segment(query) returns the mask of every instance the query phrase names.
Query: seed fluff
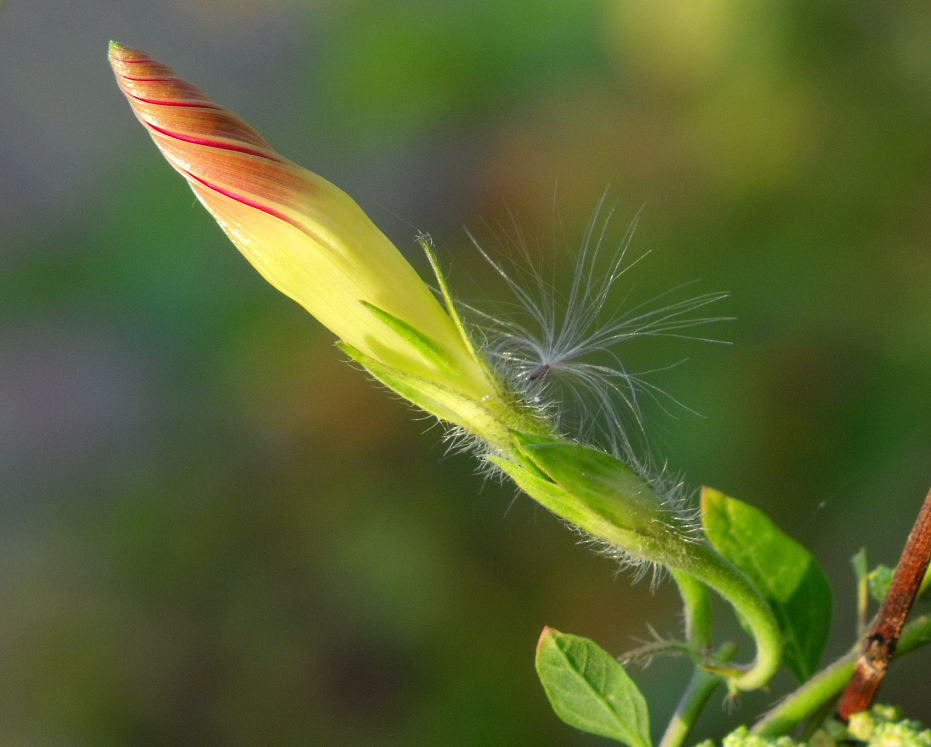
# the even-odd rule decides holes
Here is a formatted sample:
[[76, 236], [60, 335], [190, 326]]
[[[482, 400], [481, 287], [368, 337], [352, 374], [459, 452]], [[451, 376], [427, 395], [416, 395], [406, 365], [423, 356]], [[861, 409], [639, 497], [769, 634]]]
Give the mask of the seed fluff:
[[536, 262], [516, 225], [506, 237], [516, 257], [510, 273], [469, 234], [474, 245], [505, 285], [510, 297], [494, 315], [470, 305], [465, 307], [484, 352], [505, 384], [529, 407], [552, 420], [563, 436], [607, 450], [627, 463], [645, 477], [657, 476], [657, 468], [651, 463], [642, 403], [650, 399], [669, 414], [674, 406], [689, 409], [646, 377], [684, 362], [646, 371], [629, 371], [618, 349], [634, 339], [667, 337], [716, 342], [724, 341], [696, 334], [695, 329], [731, 318], [704, 313], [705, 308], [727, 297], [727, 292], [713, 292], [671, 301], [687, 284], [679, 285], [640, 303], [630, 303], [630, 290], [621, 295], [618, 281], [650, 254], [646, 251], [630, 260], [629, 251], [639, 212], [618, 245], [610, 246], [606, 238], [615, 210], [605, 205], [606, 195], [601, 195], [573, 261], [569, 282], [560, 283], [554, 261], [545, 272], [542, 254]]

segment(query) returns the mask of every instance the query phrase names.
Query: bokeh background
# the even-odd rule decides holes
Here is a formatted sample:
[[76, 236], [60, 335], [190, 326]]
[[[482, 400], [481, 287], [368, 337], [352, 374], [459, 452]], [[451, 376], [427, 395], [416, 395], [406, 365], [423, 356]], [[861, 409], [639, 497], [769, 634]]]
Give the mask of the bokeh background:
[[[446, 455], [441, 432], [347, 366], [326, 330], [262, 281], [226, 240], [153, 147], [114, 85], [105, 57], [108, 38], [145, 49], [250, 121], [283, 153], [346, 188], [422, 270], [413, 239], [418, 229], [432, 233], [455, 287], [473, 302], [498, 293], [462, 228], [469, 227], [500, 257], [499, 226], [518, 224], [530, 242], [581, 236], [603, 190], [618, 212], [609, 237], [617, 242], [642, 206], [634, 252], [652, 251], [629, 278], [640, 299], [686, 281], [733, 294], [719, 310], [737, 318], [720, 331], [733, 347], [661, 340], [643, 359], [690, 360], [652, 380], [703, 415], [656, 416], [657, 455], [695, 486], [706, 483], [760, 506], [816, 553], [837, 588], [831, 656], [851, 645], [854, 625], [850, 556], [865, 545], [873, 562], [894, 563], [931, 477], [931, 8], [924, 3], [744, 2], [739, 0], [384, 2], [252, 0], [6, 0], [0, 7], [0, 634], [0, 740], [5, 744], [597, 745], [553, 718], [532, 669], [535, 641], [543, 624], [589, 636], [616, 653], [649, 636], [647, 624], [675, 636], [679, 621], [673, 585], [636, 584], [510, 487], [481, 479], [468, 455]], [[895, 663], [881, 696], [930, 721], [926, 650]], [[654, 730], [660, 732], [689, 673], [681, 663], [661, 659], [634, 675], [651, 700]], [[791, 685], [783, 675], [768, 693], [744, 696], [729, 720], [716, 697], [699, 727], [704, 736], [749, 717]], [[722, 634], [737, 634], [722, 608]]]

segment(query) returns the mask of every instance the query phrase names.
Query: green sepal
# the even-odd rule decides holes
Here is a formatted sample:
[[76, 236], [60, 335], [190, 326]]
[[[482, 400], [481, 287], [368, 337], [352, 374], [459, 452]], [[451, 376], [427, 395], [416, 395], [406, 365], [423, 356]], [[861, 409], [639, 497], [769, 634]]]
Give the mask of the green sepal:
[[806, 681], [815, 671], [828, 634], [832, 609], [832, 597], [829, 583], [812, 555], [801, 545], [782, 532], [772, 521], [756, 508], [705, 486], [701, 493], [702, 519], [706, 534], [712, 545], [746, 575], [760, 591], [774, 613], [783, 643], [783, 654], [786, 665], [800, 681]]
[[660, 540], [665, 540], [671, 532], [670, 514], [653, 488], [627, 465], [606, 453], [584, 445], [553, 437], [514, 433], [512, 435], [520, 453], [553, 481], [587, 505], [591, 510], [623, 529]]
[[497, 457], [489, 459], [512, 478], [522, 490], [557, 515], [596, 538], [636, 559], [681, 567], [688, 564], [689, 545], [672, 522], [672, 517], [650, 486], [624, 464], [613, 457], [585, 446], [557, 438], [511, 431], [512, 448], [509, 459]]
[[377, 318], [423, 356], [428, 361], [440, 367], [448, 369], [454, 365], [453, 359], [445, 349], [431, 338], [401, 319], [365, 300], [360, 300], [359, 303], [368, 310]]
[[615, 740], [636, 747], [650, 747], [649, 715], [645, 699], [622, 665], [595, 643], [587, 638], [563, 633], [547, 627], [543, 631], [538, 643], [535, 661], [536, 670], [553, 710], [562, 721], [578, 729]]
[[645, 559], [651, 562], [663, 562], [667, 557], [657, 543], [635, 532], [624, 528], [613, 522], [610, 518], [595, 510], [586, 502], [544, 476], [534, 467], [526, 467], [498, 456], [488, 456], [488, 460], [508, 475], [526, 494], [556, 515], [592, 537], [608, 544], [611, 548], [624, 551], [632, 558]]
[[401, 396], [432, 415], [461, 427], [491, 444], [499, 447], [507, 443], [508, 431], [492, 414], [477, 401], [440, 384], [403, 372], [379, 362], [346, 343], [336, 342], [339, 348], [368, 371], [375, 378]]
[[511, 478], [521, 490], [557, 516], [596, 537], [614, 543], [621, 539], [630, 540], [631, 534], [615, 527], [591, 510], [582, 502], [559, 485], [551, 481], [532, 465], [528, 466], [491, 454], [487, 459]]
[[551, 484], [555, 484], [549, 476], [535, 464], [535, 463], [520, 447], [520, 433], [512, 432], [512, 440], [514, 448], [512, 449], [511, 454], [516, 461], [524, 468], [540, 479]]
[[440, 293], [443, 299], [446, 309], [456, 328], [462, 341], [472, 357], [492, 381], [498, 377], [488, 364], [487, 360], [476, 347], [459, 314], [444, 275], [440, 268], [436, 253], [429, 236], [422, 234], [416, 239], [427, 257], [437, 281]]

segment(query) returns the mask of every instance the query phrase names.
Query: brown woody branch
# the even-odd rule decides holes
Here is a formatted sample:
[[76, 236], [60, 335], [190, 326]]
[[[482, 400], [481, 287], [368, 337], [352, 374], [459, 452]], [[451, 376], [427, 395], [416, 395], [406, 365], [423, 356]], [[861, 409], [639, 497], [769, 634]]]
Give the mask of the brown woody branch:
[[864, 640], [862, 651], [856, 663], [853, 674], [841, 696], [836, 712], [837, 718], [845, 723], [852, 714], [868, 709], [894, 654], [900, 633], [931, 558], [931, 491], [930, 489], [911, 531], [885, 597], [869, 632]]

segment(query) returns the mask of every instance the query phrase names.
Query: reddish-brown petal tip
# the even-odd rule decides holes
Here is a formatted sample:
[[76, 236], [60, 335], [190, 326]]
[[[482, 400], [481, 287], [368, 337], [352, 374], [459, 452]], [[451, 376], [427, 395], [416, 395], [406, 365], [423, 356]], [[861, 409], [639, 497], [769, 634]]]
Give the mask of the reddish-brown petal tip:
[[169, 146], [165, 139], [256, 156], [275, 162], [281, 161], [265, 140], [240, 118], [215, 104], [198, 88], [178, 77], [171, 68], [153, 59], [144, 52], [111, 41], [109, 47], [109, 59], [119, 87], [127, 98], [136, 116], [149, 130], [164, 153]]

